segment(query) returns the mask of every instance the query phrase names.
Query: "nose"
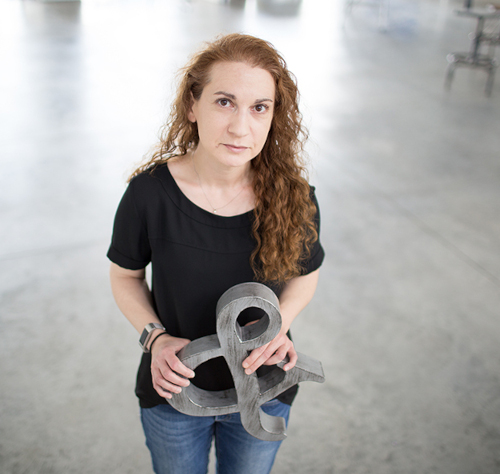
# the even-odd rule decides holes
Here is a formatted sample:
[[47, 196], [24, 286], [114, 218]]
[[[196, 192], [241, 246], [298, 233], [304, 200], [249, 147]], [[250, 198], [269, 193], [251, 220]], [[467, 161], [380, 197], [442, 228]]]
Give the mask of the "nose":
[[236, 110], [231, 117], [228, 128], [229, 133], [239, 137], [243, 137], [249, 134], [250, 128], [250, 124], [249, 122], [250, 118], [247, 113], [243, 110]]

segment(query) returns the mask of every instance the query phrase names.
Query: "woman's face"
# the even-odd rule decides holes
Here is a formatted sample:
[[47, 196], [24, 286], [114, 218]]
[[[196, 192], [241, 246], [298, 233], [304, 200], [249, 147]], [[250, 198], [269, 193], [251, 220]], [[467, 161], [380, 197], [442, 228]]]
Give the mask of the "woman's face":
[[245, 166], [260, 153], [267, 139], [273, 116], [275, 96], [275, 86], [273, 78], [268, 71], [239, 62], [219, 62], [212, 67], [209, 83], [204, 87], [200, 100], [194, 101], [188, 117], [191, 122], [196, 122], [198, 127], [199, 143], [195, 152], [200, 158], [212, 160], [214, 164], [232, 167]]

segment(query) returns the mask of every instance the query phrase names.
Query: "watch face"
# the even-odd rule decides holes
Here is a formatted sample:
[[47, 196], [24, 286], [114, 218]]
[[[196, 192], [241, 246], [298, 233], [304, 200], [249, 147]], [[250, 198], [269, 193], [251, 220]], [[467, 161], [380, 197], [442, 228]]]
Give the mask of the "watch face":
[[152, 331], [155, 329], [164, 329], [162, 325], [157, 323], [150, 323], [145, 326], [145, 327], [140, 337], [139, 341], [139, 345], [144, 349], [144, 345], [147, 343]]
[[153, 327], [152, 328], [153, 324], [151, 323], [150, 323], [146, 325], [141, 335], [139, 340], [139, 344], [143, 347], [147, 340], [151, 331], [152, 331]]

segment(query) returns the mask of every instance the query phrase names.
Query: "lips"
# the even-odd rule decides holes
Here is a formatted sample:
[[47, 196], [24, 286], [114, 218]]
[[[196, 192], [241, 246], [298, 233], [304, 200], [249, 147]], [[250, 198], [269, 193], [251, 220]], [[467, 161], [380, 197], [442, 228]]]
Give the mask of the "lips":
[[225, 147], [229, 150], [236, 153], [242, 152], [248, 149], [248, 147], [238, 146], [230, 144], [224, 144]]

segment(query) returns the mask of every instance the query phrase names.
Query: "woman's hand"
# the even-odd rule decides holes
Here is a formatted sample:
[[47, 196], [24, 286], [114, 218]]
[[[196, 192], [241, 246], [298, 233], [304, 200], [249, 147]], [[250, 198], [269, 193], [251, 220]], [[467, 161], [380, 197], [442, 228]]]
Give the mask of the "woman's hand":
[[249, 356], [243, 362], [245, 373], [250, 374], [262, 365], [273, 365], [279, 363], [288, 355], [289, 361], [282, 367], [286, 371], [292, 369], [296, 364], [298, 357], [293, 344], [286, 334], [292, 323], [295, 318], [309, 302], [313, 295], [317, 285], [319, 273], [319, 269], [305, 275], [296, 277], [288, 281], [282, 291], [279, 299], [282, 322], [282, 326], [279, 334], [272, 341], [265, 345], [253, 350]]
[[282, 330], [274, 339], [267, 344], [253, 350], [249, 356], [243, 362], [243, 366], [246, 374], [251, 374], [258, 368], [263, 365], [274, 365], [282, 361], [288, 354], [289, 360], [282, 369], [286, 371], [292, 369], [295, 365], [298, 357], [293, 344], [286, 334], [286, 331]]
[[190, 383], [188, 379], [194, 377], [194, 372], [183, 364], [177, 356], [177, 353], [190, 342], [188, 339], [178, 338], [165, 334], [158, 338], [155, 342], [151, 350], [151, 359], [152, 357], [151, 368], [153, 386], [159, 395], [164, 398], [171, 399], [173, 393], [180, 393], [183, 387], [187, 387]]

